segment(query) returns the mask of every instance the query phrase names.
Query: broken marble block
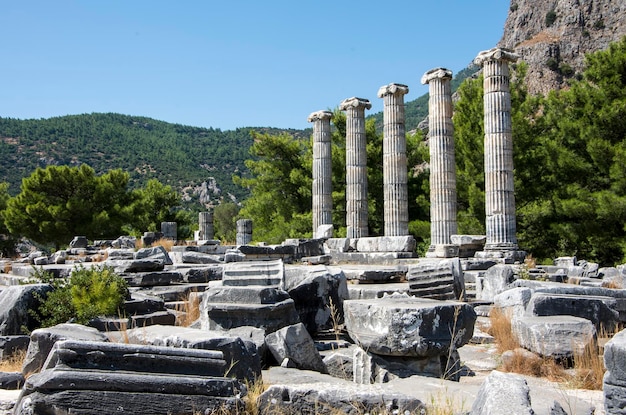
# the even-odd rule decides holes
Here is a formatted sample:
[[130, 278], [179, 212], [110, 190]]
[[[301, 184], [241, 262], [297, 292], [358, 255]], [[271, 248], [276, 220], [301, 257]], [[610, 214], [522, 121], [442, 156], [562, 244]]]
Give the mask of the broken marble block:
[[409, 293], [414, 296], [424, 298], [430, 298], [440, 300], [462, 300], [464, 297], [465, 285], [463, 273], [459, 258], [434, 259], [422, 259], [418, 264], [409, 266], [407, 274], [407, 279], [409, 283]]
[[626, 401], [626, 367], [623, 362], [626, 362], [626, 330], [622, 330], [606, 343], [604, 349], [604, 364], [607, 370], [604, 376], [603, 383], [605, 410], [607, 415], [622, 415], [626, 414], [626, 407], [624, 404]]
[[195, 413], [214, 413], [220, 409], [228, 413], [243, 405], [241, 398], [246, 392], [246, 388], [236, 379], [222, 377], [227, 367], [221, 352], [209, 350], [198, 350], [114, 343], [78, 341], [60, 341], [55, 344], [41, 372], [28, 378], [15, 407], [15, 415], [72, 413], [81, 414], [100, 413], [104, 414], [123, 413], [140, 413], [146, 415], [179, 415]]
[[499, 294], [508, 289], [510, 284], [515, 280], [515, 271], [512, 265], [498, 264], [488, 269], [484, 276], [476, 279], [476, 299], [481, 300], [492, 301], [495, 295]]
[[326, 374], [326, 368], [312, 338], [302, 323], [297, 324], [285, 327], [267, 335], [265, 340], [268, 348], [278, 363], [282, 366], [292, 367], [305, 370], [312, 370]]
[[414, 356], [425, 357], [446, 355], [451, 348], [458, 348], [466, 344], [472, 338], [474, 326], [477, 317], [473, 308], [469, 304], [455, 301], [442, 301], [412, 297], [404, 294], [393, 294], [379, 299], [363, 300], [348, 300], [344, 302], [345, 326], [351, 338], [364, 349], [376, 354], [392, 356]]
[[526, 381], [523, 377], [516, 375], [496, 371], [492, 371], [490, 375], [484, 381], [479, 390], [471, 410], [470, 415], [501, 415], [505, 414], [526, 415], [534, 415], [534, 411], [531, 407], [530, 390]]
[[285, 274], [285, 289], [293, 300], [301, 321], [312, 335], [324, 330], [332, 329], [336, 325], [343, 323], [343, 301], [348, 298], [348, 291], [346, 278], [343, 272], [337, 268], [329, 268], [325, 266], [301, 266], [289, 268]]
[[583, 318], [564, 315], [556, 315], [552, 316], [518, 316], [512, 320], [512, 331], [518, 340], [521, 346], [541, 356], [558, 359], [563, 358], [572, 358], [576, 355], [580, 355], [584, 352], [585, 348], [594, 344], [596, 337], [596, 330], [591, 321]]
[[224, 265], [223, 270], [222, 282], [224, 286], [264, 286], [280, 288], [284, 288], [284, 265], [282, 259], [277, 260], [263, 261], [231, 262]]
[[202, 330], [227, 330], [235, 327], [246, 326], [251, 326], [264, 329], [266, 334], [270, 333], [279, 329], [299, 322], [299, 317], [295, 307], [294, 302], [286, 291], [274, 287], [256, 286], [241, 287], [237, 286], [223, 286], [219, 287], [212, 287], [205, 291], [200, 307], [200, 317]]

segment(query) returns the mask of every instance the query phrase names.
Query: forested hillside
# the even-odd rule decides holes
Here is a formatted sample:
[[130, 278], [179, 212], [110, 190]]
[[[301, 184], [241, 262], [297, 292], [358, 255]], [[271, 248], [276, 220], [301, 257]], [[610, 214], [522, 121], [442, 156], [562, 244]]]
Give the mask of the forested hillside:
[[[245, 172], [244, 160], [250, 157], [248, 150], [252, 143], [251, 130], [276, 133], [283, 130], [268, 128], [243, 128], [231, 131], [184, 126], [147, 118], [110, 113], [76, 115], [42, 119], [20, 120], [0, 117], [0, 180], [10, 183], [9, 193], [18, 194], [21, 179], [31, 174], [36, 168], [51, 165], [63, 165], [76, 166], [84, 163], [90, 166], [99, 174], [118, 167], [131, 174], [131, 186], [143, 184], [150, 178], [156, 178], [164, 184], [170, 184], [189, 200], [197, 200], [207, 203], [232, 196], [240, 200], [246, 196], [246, 190], [233, 184], [231, 175]], [[308, 135], [301, 131], [288, 131], [296, 136]]]

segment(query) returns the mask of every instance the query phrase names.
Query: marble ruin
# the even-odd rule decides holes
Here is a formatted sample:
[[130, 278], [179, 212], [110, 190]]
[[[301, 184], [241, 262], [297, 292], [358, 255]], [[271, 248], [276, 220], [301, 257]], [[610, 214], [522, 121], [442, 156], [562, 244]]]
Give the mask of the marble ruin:
[[429, 256], [442, 257], [452, 257], [458, 255], [458, 250], [451, 242], [451, 235], [457, 234], [456, 181], [456, 173], [454, 139], [454, 128], [452, 122], [452, 97], [450, 83], [452, 76], [452, 72], [444, 68], [438, 68], [428, 71], [422, 78], [422, 84], [429, 84], [429, 141], [430, 159], [431, 245], [429, 249]]
[[330, 120], [332, 117], [332, 112], [328, 111], [317, 111], [309, 115], [308, 121], [313, 123], [313, 174], [312, 197], [313, 235], [316, 235], [320, 226], [325, 225], [332, 224], [332, 164], [331, 129]]
[[384, 211], [384, 236], [401, 236], [409, 234], [408, 225], [408, 173], [406, 149], [405, 116], [404, 107], [404, 95], [410, 91], [406, 85], [393, 83], [379, 88], [378, 97], [384, 99], [383, 173]]
[[365, 110], [371, 108], [370, 100], [354, 97], [341, 101], [340, 110], [345, 111], [347, 116], [346, 124], [346, 221], [348, 238], [358, 238], [368, 236], [368, 202], [367, 198], [368, 192], [365, 117]]

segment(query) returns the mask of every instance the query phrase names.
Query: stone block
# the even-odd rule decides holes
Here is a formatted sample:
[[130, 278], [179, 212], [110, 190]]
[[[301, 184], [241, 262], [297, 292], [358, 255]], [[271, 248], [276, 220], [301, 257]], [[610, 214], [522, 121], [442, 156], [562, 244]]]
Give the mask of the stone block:
[[421, 357], [438, 356], [448, 353], [451, 348], [460, 347], [467, 343], [472, 337], [476, 314], [471, 306], [465, 303], [453, 301], [442, 301], [418, 298], [397, 294], [393, 294], [379, 299], [367, 300], [348, 300], [344, 302], [345, 326], [351, 338], [364, 349], [376, 354], [394, 356], [417, 356]]
[[160, 245], [148, 248], [142, 248], [136, 251], [134, 255], [134, 259], [140, 259], [153, 258], [162, 260], [164, 265], [172, 265], [173, 263], [168, 253], [164, 247]]
[[122, 274], [122, 276], [126, 281], [130, 287], [143, 287], [162, 286], [169, 285], [173, 283], [179, 283], [183, 282], [183, 277], [180, 272], [172, 271], [154, 271], [152, 272], [135, 272]]
[[87, 248], [88, 246], [88, 241], [86, 237], [84, 236], [75, 236], [69, 244], [69, 248], [73, 249], [76, 248]]
[[612, 337], [604, 346], [604, 364], [612, 379], [623, 382], [626, 387], [626, 365], [624, 364], [626, 361], [626, 330], [622, 330]]
[[310, 335], [302, 323], [297, 324], [281, 328], [266, 336], [265, 341], [268, 348], [278, 363], [282, 365], [287, 359], [290, 367], [306, 370], [312, 370], [326, 374], [326, 369], [321, 357], [318, 352]]
[[318, 227], [315, 233], [314, 237], [318, 239], [329, 239], [333, 237], [333, 235], [334, 229], [332, 224], [325, 224], [318, 226]]
[[19, 352], [26, 352], [30, 341], [30, 336], [26, 335], [10, 335], [8, 336], [0, 336], [0, 361], [6, 359]]
[[499, 264], [488, 269], [485, 275], [482, 279], [481, 284], [477, 284], [476, 298], [480, 300], [493, 301], [494, 296], [508, 289], [510, 284], [515, 280], [515, 273], [513, 268], [511, 265]]
[[541, 356], [556, 359], [563, 358], [567, 359], [583, 353], [587, 347], [595, 343], [596, 335], [596, 330], [593, 324], [588, 319], [564, 315], [556, 316], [518, 316], [512, 320], [512, 331], [518, 340], [521, 346]]
[[139, 327], [143, 328], [144, 327], [154, 325], [165, 325], [174, 326], [176, 323], [176, 314], [168, 310], [164, 310], [160, 311], [157, 311], [150, 313], [130, 316], [129, 321], [130, 327], [134, 328]]
[[496, 371], [492, 371], [490, 375], [484, 381], [479, 390], [471, 410], [470, 415], [501, 415], [505, 414], [526, 415], [534, 415], [531, 405], [529, 388], [525, 380], [520, 376]]
[[514, 287], [494, 296], [493, 299], [494, 306], [511, 318], [515, 318], [524, 315], [528, 304], [532, 296], [532, 291], [530, 288], [520, 287]]
[[416, 242], [414, 237], [410, 235], [405, 236], [392, 236], [368, 237], [358, 238], [356, 242], [356, 250], [359, 252], [415, 252]]
[[228, 263], [224, 265], [223, 270], [222, 281], [224, 286], [264, 286], [281, 288], [284, 287], [284, 265], [281, 259], [269, 261], [252, 261]]
[[161, 271], [164, 269], [165, 265], [162, 259], [150, 257], [150, 258], [126, 260], [107, 259], [104, 264], [114, 268], [115, 273], [119, 274], [135, 272], [144, 272]]
[[181, 261], [182, 263], [199, 264], [217, 264], [221, 263], [221, 255], [215, 255], [204, 253], [198, 252], [186, 251], [182, 253]]
[[365, 413], [420, 413], [426, 409], [422, 402], [415, 398], [378, 387], [378, 385], [359, 385], [352, 382], [313, 372], [281, 368], [272, 368], [268, 375], [271, 385], [259, 398], [259, 413], [269, 413], [273, 411], [280, 413], [329, 415], [338, 413], [352, 415], [357, 415]]
[[66, 323], [50, 327], [37, 329], [31, 333], [29, 346], [22, 367], [22, 373], [26, 375], [39, 372], [56, 342], [69, 339], [76, 340], [84, 340], [104, 342], [108, 341], [107, 336], [94, 328], [76, 324]]
[[20, 390], [25, 383], [25, 379], [24, 375], [20, 372], [0, 372], [0, 389], [9, 390]]
[[209, 266], [196, 268], [191, 268], [184, 270], [180, 270], [183, 274], [183, 278], [185, 282], [192, 283], [202, 283], [212, 281], [217, 281], [222, 279], [223, 269], [222, 265], [213, 265]]
[[366, 284], [348, 284], [348, 297], [352, 300], [369, 299], [380, 298], [386, 295], [395, 293], [408, 294], [409, 292], [409, 283], [406, 282], [402, 283]]
[[[285, 288], [292, 299], [301, 321], [312, 335], [324, 330], [332, 329], [334, 324], [343, 324], [343, 301], [348, 298], [347, 282], [344, 273], [339, 269], [334, 269], [323, 266], [299, 267], [287, 270], [285, 274]], [[334, 323], [333, 318], [337, 319]]]
[[619, 314], [615, 309], [616, 299], [608, 297], [599, 297], [558, 294], [535, 292], [531, 298], [527, 307], [527, 312], [535, 316], [567, 315], [584, 318], [591, 321], [598, 331], [603, 327], [610, 329], [615, 327], [619, 322]]
[[324, 245], [325, 247], [325, 252], [327, 253], [346, 252], [350, 251], [350, 238], [331, 238], [326, 240]]
[[409, 293], [414, 296], [424, 298], [429, 298], [441, 300], [449, 300], [464, 299], [465, 284], [460, 262], [459, 258], [451, 258], [449, 259], [422, 259], [418, 264], [409, 266], [406, 277], [409, 283], [410, 288]]
[[53, 289], [49, 284], [31, 284], [27, 285], [17, 285], [4, 288], [0, 293], [0, 335], [22, 335], [24, 326], [28, 330], [33, 330], [38, 327], [38, 323], [29, 312], [29, 310], [36, 310], [39, 306], [41, 298], [45, 298], [46, 294]]

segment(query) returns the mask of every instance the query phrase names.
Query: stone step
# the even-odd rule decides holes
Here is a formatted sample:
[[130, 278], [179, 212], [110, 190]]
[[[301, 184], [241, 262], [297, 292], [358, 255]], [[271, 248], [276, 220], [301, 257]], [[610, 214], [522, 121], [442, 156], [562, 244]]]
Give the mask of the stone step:
[[284, 287], [284, 265], [282, 260], [272, 260], [270, 261], [257, 261], [235, 262], [225, 264], [223, 270], [222, 282], [224, 286], [265, 286]]

